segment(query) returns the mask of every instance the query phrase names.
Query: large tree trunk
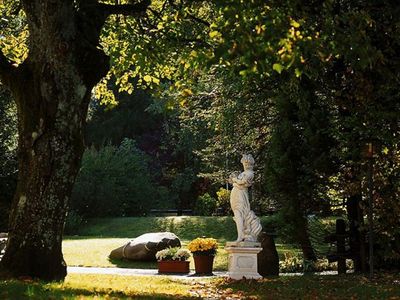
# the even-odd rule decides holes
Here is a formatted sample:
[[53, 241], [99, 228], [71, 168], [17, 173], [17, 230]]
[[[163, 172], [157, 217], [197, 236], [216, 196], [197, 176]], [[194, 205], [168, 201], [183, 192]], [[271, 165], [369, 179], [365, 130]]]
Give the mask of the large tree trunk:
[[96, 44], [90, 45], [90, 39], [97, 42], [100, 26], [93, 30], [93, 34], [90, 38], [84, 30], [82, 21], [74, 10], [73, 1], [25, 1], [24, 6], [30, 31], [29, 44], [29, 56], [12, 79], [7, 82], [17, 103], [19, 123], [19, 173], [18, 184], [11, 211], [8, 242], [6, 252], [1, 262], [1, 268], [14, 277], [29, 276], [49, 280], [60, 280], [66, 276], [66, 268], [61, 249], [62, 236], [69, 198], [80, 164], [83, 148], [83, 130], [92, 87], [107, 71], [108, 65], [105, 55], [96, 49]]
[[[62, 89], [65, 98], [58, 95], [50, 98], [44, 97], [38, 87], [30, 86], [20, 87], [18, 102], [25, 102], [29, 96], [31, 105], [20, 105], [17, 110], [21, 121], [19, 131], [19, 174], [17, 190], [10, 215], [10, 228], [8, 245], [2, 264], [14, 275], [27, 275], [47, 279], [63, 279], [67, 273], [61, 250], [61, 240], [68, 200], [78, 170], [83, 148], [82, 139], [82, 121], [87, 111], [72, 101], [66, 101], [76, 89], [70, 90], [71, 84]], [[52, 79], [53, 82], [46, 81], [47, 87], [53, 90], [59, 89], [61, 84]], [[70, 125], [68, 120], [76, 118], [80, 121]], [[41, 76], [34, 73], [31, 77], [36, 78]]]

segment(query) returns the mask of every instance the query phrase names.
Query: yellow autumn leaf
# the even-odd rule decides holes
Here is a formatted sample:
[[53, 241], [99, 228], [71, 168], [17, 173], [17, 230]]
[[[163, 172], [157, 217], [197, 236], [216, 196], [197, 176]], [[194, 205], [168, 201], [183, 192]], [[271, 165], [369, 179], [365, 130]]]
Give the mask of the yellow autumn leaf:
[[151, 82], [152, 81], [152, 77], [149, 75], [145, 75], [143, 78], [144, 81], [147, 82]]
[[290, 21], [292, 22], [290, 22], [292, 26], [296, 28], [300, 27], [300, 23], [296, 22], [298, 21], [292, 20]]
[[220, 32], [216, 31], [213, 31], [209, 33], [210, 38], [214, 38], [220, 35]]
[[182, 90], [180, 94], [182, 95], [180, 96], [187, 97], [193, 95], [193, 92], [189, 89], [185, 89], [183, 90]]

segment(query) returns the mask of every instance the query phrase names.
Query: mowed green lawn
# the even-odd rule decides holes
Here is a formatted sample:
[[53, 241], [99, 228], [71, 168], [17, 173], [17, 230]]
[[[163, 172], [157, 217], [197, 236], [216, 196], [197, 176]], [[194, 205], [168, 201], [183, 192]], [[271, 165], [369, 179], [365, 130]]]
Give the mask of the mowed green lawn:
[[[133, 238], [145, 233], [153, 232], [166, 231], [175, 233], [181, 240], [183, 248], [193, 239], [202, 236], [217, 238], [219, 244], [219, 248], [214, 261], [214, 270], [219, 271], [227, 270], [227, 254], [224, 248], [226, 241], [230, 241], [236, 239], [236, 228], [232, 217], [195, 217], [184, 216], [180, 217], [151, 217], [129, 218], [109, 218], [92, 220], [80, 230], [80, 236], [68, 236], [63, 239], [63, 253], [68, 266], [107, 267], [146, 268], [157, 268], [156, 262], [140, 262], [117, 260], [109, 260], [108, 255], [114, 249], [123, 245]], [[281, 256], [286, 252], [298, 252], [298, 249], [290, 245], [277, 244], [277, 249]], [[191, 257], [191, 269], [195, 267]]]
[[[104, 267], [138, 268], [142, 268], [146, 269], [157, 268], [157, 262], [145, 262], [121, 260], [109, 260], [108, 257], [110, 251], [125, 244], [129, 240], [120, 238], [99, 238], [83, 237], [78, 239], [67, 239], [63, 241], [63, 246], [64, 258], [68, 266]], [[222, 244], [219, 244], [219, 249], [214, 261], [214, 270], [227, 270], [227, 254]], [[193, 270], [194, 266], [193, 259], [191, 256], [190, 261], [191, 261], [190, 265]], [[182, 241], [182, 245], [185, 249], [188, 241]]]
[[252, 280], [233, 281], [223, 278], [203, 279], [198, 277], [193, 280], [180, 280], [165, 276], [132, 276], [73, 274], [67, 276], [64, 282], [58, 283], [46, 283], [29, 280], [0, 280], [0, 300], [29, 299], [158, 299], [290, 299], [389, 299], [393, 300], [400, 299], [400, 274], [380, 273], [371, 282], [368, 278], [358, 275], [322, 276], [284, 276], [272, 278], [267, 278], [256, 281]]
[[[400, 273], [377, 272], [373, 281], [362, 275], [318, 276], [313, 275], [272, 277], [259, 280], [244, 280], [234, 281], [219, 277], [209, 278], [195, 277], [188, 280], [175, 278], [168, 276], [130, 276], [83, 274], [68, 274], [64, 282], [46, 283], [29, 279], [13, 280], [0, 280], [0, 299], [8, 300], [21, 299], [208, 299], [385, 299], [400, 300]], [[147, 232], [164, 231], [172, 231], [180, 237], [184, 246], [192, 239], [199, 236], [208, 236], [216, 238], [221, 245], [215, 262], [215, 270], [223, 270], [227, 268], [226, 255], [223, 246], [227, 240], [233, 240], [237, 234], [231, 217], [170, 217], [168, 218], [126, 218], [94, 220], [80, 231], [82, 236], [65, 237], [63, 244], [65, 258], [69, 266], [88, 266], [146, 268], [157, 268], [156, 263], [109, 261], [108, 256], [111, 250], [124, 244], [130, 239]], [[292, 253], [300, 251], [292, 245], [278, 245], [277, 249], [281, 256], [286, 252]]]
[[[214, 262], [214, 270], [227, 270], [227, 255], [224, 249], [225, 241], [235, 239], [235, 225], [231, 217], [193, 217], [183, 216], [181, 217], [151, 217], [129, 218], [111, 218], [91, 220], [88, 224], [81, 229], [80, 236], [68, 236], [63, 239], [63, 251], [65, 260], [69, 266], [110, 267], [141, 268], [157, 268], [156, 262], [140, 262], [120, 260], [109, 260], [108, 255], [114, 249], [123, 245], [133, 238], [145, 233], [154, 232], [167, 231], [175, 233], [180, 239], [184, 248], [194, 238], [203, 236], [216, 238], [219, 243], [219, 249]], [[194, 268], [193, 259], [191, 257], [191, 268]]]

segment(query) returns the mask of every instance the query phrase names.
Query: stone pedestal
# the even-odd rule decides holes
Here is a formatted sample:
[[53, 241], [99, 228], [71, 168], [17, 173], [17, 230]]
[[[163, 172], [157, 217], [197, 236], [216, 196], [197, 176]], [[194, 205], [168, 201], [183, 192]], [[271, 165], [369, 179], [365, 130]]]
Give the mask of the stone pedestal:
[[258, 273], [257, 268], [257, 255], [262, 249], [260, 243], [252, 243], [252, 247], [245, 247], [237, 243], [228, 242], [225, 249], [229, 253], [228, 264], [228, 277], [232, 279], [239, 280], [244, 278], [249, 279], [259, 279], [263, 277]]

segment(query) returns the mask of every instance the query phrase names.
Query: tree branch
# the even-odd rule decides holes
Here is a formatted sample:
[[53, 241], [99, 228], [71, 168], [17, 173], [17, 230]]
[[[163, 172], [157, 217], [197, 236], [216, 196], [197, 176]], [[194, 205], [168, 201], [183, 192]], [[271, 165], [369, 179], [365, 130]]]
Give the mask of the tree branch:
[[188, 17], [196, 22], [201, 24], [207, 27], [209, 27], [211, 24], [208, 22], [191, 14], [187, 13], [187, 15]]
[[137, 15], [145, 12], [151, 3], [151, 0], [144, 0], [139, 3], [133, 4], [112, 5], [101, 3], [99, 3], [99, 8], [107, 15], [115, 14], [126, 15]]

